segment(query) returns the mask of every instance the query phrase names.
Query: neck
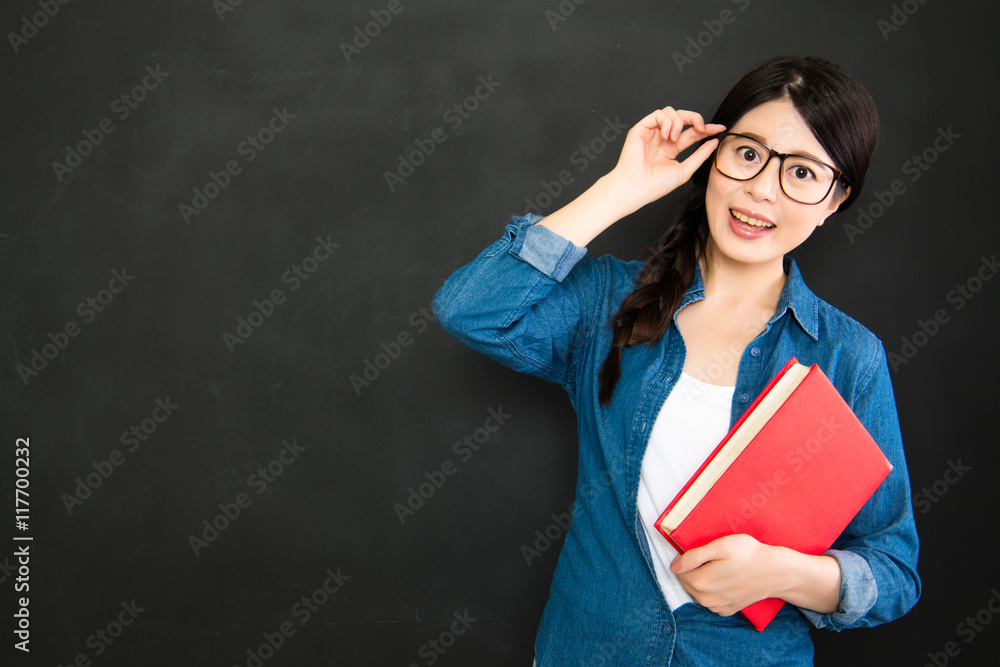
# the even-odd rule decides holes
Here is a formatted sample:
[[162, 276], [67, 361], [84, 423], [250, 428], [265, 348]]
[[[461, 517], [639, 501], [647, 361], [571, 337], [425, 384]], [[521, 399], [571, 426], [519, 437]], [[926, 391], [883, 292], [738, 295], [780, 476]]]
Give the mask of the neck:
[[706, 297], [718, 302], [724, 302], [736, 307], [754, 307], [768, 309], [773, 312], [776, 308], [787, 277], [783, 271], [783, 257], [764, 263], [746, 263], [733, 260], [721, 254], [710, 240], [704, 257], [699, 262]]

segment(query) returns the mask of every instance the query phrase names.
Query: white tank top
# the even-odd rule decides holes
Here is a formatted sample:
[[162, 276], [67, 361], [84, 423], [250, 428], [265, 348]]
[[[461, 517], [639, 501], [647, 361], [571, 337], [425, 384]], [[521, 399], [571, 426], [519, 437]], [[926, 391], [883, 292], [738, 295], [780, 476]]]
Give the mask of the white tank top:
[[728, 432], [734, 387], [715, 385], [704, 382], [683, 372], [657, 415], [642, 462], [637, 501], [639, 515], [650, 549], [654, 570], [659, 584], [671, 609], [694, 600], [684, 589], [674, 574], [669, 572], [669, 565], [678, 553], [654, 526], [655, 521]]

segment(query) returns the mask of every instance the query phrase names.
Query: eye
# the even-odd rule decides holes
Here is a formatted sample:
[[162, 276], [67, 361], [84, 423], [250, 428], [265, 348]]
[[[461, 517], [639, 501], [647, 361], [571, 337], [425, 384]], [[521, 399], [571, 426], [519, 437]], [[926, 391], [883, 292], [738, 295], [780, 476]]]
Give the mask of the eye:
[[737, 155], [743, 160], [747, 162], [755, 162], [759, 161], [759, 154], [758, 150], [750, 146], [741, 146], [736, 149]]
[[815, 172], [810, 168], [801, 164], [792, 166], [792, 167], [789, 171], [794, 179], [803, 181], [808, 180], [815, 180], [817, 177]]

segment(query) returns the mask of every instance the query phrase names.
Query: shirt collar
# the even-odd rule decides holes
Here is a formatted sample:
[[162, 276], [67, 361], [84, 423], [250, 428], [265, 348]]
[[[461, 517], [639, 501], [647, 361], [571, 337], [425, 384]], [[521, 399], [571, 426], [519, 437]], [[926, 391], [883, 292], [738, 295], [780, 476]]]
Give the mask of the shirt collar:
[[[797, 324], [810, 336], [818, 342], [818, 316], [819, 300], [806, 285], [794, 259], [785, 255], [783, 262], [783, 269], [787, 276], [775, 313], [768, 322], [769, 327], [776, 322], [790, 309]], [[697, 264], [693, 283], [686, 292], [677, 311], [690, 303], [704, 298], [704, 288], [700, 268]], [[674, 317], [676, 322], [676, 311]]]

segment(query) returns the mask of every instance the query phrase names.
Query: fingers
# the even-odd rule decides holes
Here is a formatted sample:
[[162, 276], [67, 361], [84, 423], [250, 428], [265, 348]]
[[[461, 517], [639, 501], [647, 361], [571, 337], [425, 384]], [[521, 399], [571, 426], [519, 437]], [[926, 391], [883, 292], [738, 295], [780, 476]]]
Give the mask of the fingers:
[[[708, 562], [729, 559], [742, 550], [739, 546], [745, 544], [748, 539], [757, 543], [751, 536], [740, 534], [734, 534], [718, 538], [699, 547], [688, 550], [684, 553], [677, 556], [671, 563], [670, 571], [677, 574], [693, 570]], [[692, 157], [705, 150], [705, 146], [701, 146]], [[711, 148], [704, 152], [710, 154]]]
[[685, 125], [693, 125], [697, 131], [704, 131], [704, 122], [700, 114], [684, 110], [677, 111], [672, 107], [668, 106], [653, 113], [659, 123], [662, 139], [677, 143]]
[[[668, 106], [661, 110], [661, 113], [667, 122], [661, 124], [663, 137], [664, 139], [672, 141], [676, 143], [679, 139], [685, 123], [681, 116], [681, 113]], [[699, 122], [703, 125], [703, 121], [700, 115], [693, 112], [686, 112], [682, 111], [685, 115], [692, 114], [698, 117], [692, 121]]]
[[723, 130], [725, 126], [718, 124], [706, 124], [702, 115], [696, 112], [687, 110], [675, 110], [671, 105], [650, 114], [659, 121], [662, 137], [666, 140], [677, 142], [681, 139], [682, 131], [685, 126], [691, 126], [700, 139]]
[[685, 181], [691, 178], [697, 169], [712, 155], [713, 151], [718, 147], [719, 140], [714, 138], [706, 141], [700, 146], [690, 155], [680, 163], [683, 168]]
[[685, 126], [691, 126], [704, 135], [715, 133], [707, 129], [717, 127], [719, 131], [724, 128], [720, 125], [710, 124], [706, 125], [701, 115], [695, 112], [683, 110], [676, 110], [670, 106], [654, 111], [642, 119], [637, 125], [645, 129], [658, 130], [663, 139], [676, 142], [680, 137], [682, 131]]
[[694, 561], [685, 558], [686, 554], [678, 555], [671, 563], [669, 567], [669, 571], [676, 575], [683, 574], [697, 567], [701, 563], [695, 564], [690, 564]]
[[718, 133], [726, 129], [724, 125], [705, 122], [700, 113], [686, 110], [677, 110], [669, 106], [651, 113], [639, 121], [633, 129], [645, 135], [647, 140], [658, 134], [661, 140], [674, 143], [678, 153], [684, 150], [697, 141]]
[[675, 574], [682, 574], [693, 570], [710, 561], [717, 560], [719, 556], [713, 546], [712, 542], [703, 546], [689, 550], [684, 553], [677, 556], [672, 562], [668, 570]]
[[705, 124], [704, 129], [700, 130], [695, 126], [691, 126], [680, 134], [676, 143], [678, 150], [683, 151], [696, 142], [724, 131], [726, 127], [720, 124]]

